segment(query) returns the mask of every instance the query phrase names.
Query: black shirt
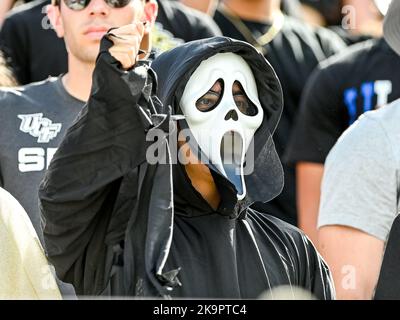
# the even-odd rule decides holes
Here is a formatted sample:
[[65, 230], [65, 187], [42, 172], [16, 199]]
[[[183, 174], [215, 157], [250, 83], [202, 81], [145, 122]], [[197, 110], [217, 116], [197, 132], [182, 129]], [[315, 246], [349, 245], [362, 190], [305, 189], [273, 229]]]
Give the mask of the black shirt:
[[[58, 38], [51, 26], [46, 14], [46, 6], [52, 1], [48, 0], [37, 0], [33, 2], [17, 7], [10, 16], [6, 19], [0, 32], [0, 48], [4, 53], [20, 84], [25, 84], [43, 80], [50, 76], [57, 76], [68, 71], [66, 48], [63, 39]], [[178, 3], [163, 0], [159, 2], [159, 13], [155, 30], [155, 43], [154, 48], [157, 52], [166, 50], [188, 41], [220, 35], [220, 31], [211, 18], [204, 14], [188, 8]]]
[[340, 136], [361, 114], [374, 108], [378, 105], [382, 106], [400, 97], [400, 80], [398, 76], [400, 69], [400, 58], [386, 43], [382, 38], [377, 40], [371, 40], [352, 46], [348, 50], [321, 63], [309, 81], [302, 97], [301, 110], [285, 159], [289, 163], [294, 163], [302, 161], [318, 163], [324, 163], [329, 152]]
[[[283, 113], [277, 130], [274, 136], [276, 146], [279, 156], [283, 155], [286, 148], [299, 107], [302, 90], [309, 76], [320, 61], [337, 52], [345, 46], [341, 39], [331, 31], [321, 28], [315, 29], [294, 18], [285, 16], [283, 28], [270, 43], [265, 46], [266, 52], [265, 56], [275, 70], [282, 85], [285, 103]], [[267, 212], [295, 225], [297, 220], [295, 193], [295, 178], [294, 169], [284, 164], [285, 176], [285, 186], [282, 194], [272, 201], [264, 205], [258, 204], [254, 208]], [[214, 18], [224, 35], [241, 40], [246, 40], [237, 29], [218, 9]], [[270, 25], [266, 23], [243, 21], [256, 37], [264, 34]]]

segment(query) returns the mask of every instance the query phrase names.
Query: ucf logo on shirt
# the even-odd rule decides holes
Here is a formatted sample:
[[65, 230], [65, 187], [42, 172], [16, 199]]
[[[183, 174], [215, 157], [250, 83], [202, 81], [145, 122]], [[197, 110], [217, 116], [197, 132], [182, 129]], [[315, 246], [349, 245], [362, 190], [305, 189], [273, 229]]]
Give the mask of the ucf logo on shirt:
[[[18, 118], [21, 119], [20, 130], [21, 131], [37, 138], [37, 143], [42, 144], [48, 143], [60, 133], [62, 127], [62, 123], [54, 123], [49, 119], [43, 116], [43, 113], [18, 115]], [[41, 171], [47, 168], [57, 148], [50, 148], [33, 147], [29, 148], [21, 148], [18, 152], [18, 167], [20, 172], [26, 172]]]
[[29, 133], [32, 137], [38, 138], [37, 143], [47, 143], [51, 140], [56, 137], [61, 130], [63, 124], [57, 123], [53, 123], [50, 119], [43, 117], [43, 113], [36, 113], [38, 114], [18, 115], [18, 116], [22, 121], [20, 126], [20, 130], [25, 133]]

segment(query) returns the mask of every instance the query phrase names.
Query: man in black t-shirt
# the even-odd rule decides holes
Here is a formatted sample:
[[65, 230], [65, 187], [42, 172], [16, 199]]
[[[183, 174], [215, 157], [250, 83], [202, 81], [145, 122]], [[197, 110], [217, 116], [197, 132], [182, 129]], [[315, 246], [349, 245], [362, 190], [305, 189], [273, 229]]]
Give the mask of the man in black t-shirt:
[[383, 106], [400, 97], [400, 80], [398, 76], [400, 69], [400, 58], [388, 45], [383, 39], [372, 40], [352, 46], [348, 50], [321, 63], [308, 82], [302, 98], [300, 113], [284, 160], [288, 163], [296, 166], [298, 186], [297, 193], [299, 214], [302, 218], [302, 228], [316, 242], [316, 231], [320, 192], [320, 188], [326, 156], [342, 133], [364, 112]]
[[[281, 120], [275, 135], [275, 141], [279, 155], [282, 156], [286, 147], [298, 109], [302, 91], [307, 79], [317, 64], [321, 61], [345, 47], [345, 45], [339, 37], [331, 31], [321, 28], [315, 29], [297, 19], [283, 15], [280, 10], [280, 1], [261, 0], [257, 1], [237, 0], [226, 0], [221, 2], [215, 14], [214, 18], [224, 35], [251, 43], [262, 52], [274, 68], [282, 84], [285, 104]], [[254, 208], [268, 212], [292, 224], [297, 224], [294, 168], [284, 165], [285, 175], [285, 186], [281, 195], [267, 204], [257, 204]]]
[[[20, 84], [25, 84], [43, 80], [50, 76], [56, 76], [67, 71], [67, 52], [63, 41], [57, 37], [46, 15], [46, 6], [50, 4], [50, 0], [36, 0], [31, 3], [19, 6], [13, 12], [5, 21], [0, 33], [0, 47], [4, 52]], [[158, 53], [174, 47], [188, 41], [220, 35], [220, 31], [210, 17], [173, 1], [159, 0], [159, 13], [153, 33], [153, 49]]]

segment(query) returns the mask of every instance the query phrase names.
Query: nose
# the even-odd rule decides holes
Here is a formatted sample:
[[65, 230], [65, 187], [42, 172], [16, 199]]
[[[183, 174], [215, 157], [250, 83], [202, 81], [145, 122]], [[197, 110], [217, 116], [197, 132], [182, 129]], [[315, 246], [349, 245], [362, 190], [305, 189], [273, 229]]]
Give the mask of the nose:
[[104, 0], [91, 0], [88, 7], [89, 13], [92, 17], [93, 16], [97, 15], [104, 16], [108, 15], [110, 8], [106, 3]]
[[238, 115], [236, 111], [236, 110], [233, 109], [231, 110], [226, 114], [225, 119], [227, 121], [231, 119], [235, 121], [238, 121]]

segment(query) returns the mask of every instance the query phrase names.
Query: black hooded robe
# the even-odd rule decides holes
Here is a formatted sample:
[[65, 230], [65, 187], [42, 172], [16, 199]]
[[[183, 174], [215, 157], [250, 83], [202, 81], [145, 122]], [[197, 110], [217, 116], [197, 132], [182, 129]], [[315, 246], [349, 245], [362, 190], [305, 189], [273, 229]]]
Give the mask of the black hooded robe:
[[[237, 201], [235, 186], [219, 174], [211, 170], [222, 200], [217, 210], [213, 210], [192, 185], [183, 167], [178, 164], [149, 164], [146, 160], [146, 152], [153, 141], [146, 141], [146, 133], [160, 127], [168, 138], [168, 124], [172, 122], [170, 112], [155, 98], [156, 84], [155, 76], [144, 61], [129, 71], [123, 71], [118, 63], [108, 52], [110, 42], [105, 38], [102, 43], [93, 78], [91, 97], [82, 112], [69, 130], [53, 159], [39, 190], [44, 236], [47, 254], [60, 279], [73, 284], [78, 295], [147, 296], [209, 298], [258, 298], [264, 291], [283, 285], [304, 288], [320, 299], [332, 299], [334, 295], [333, 283], [328, 268], [307, 237], [294, 227], [266, 214], [259, 213], [249, 208], [250, 200]], [[281, 166], [271, 173], [267, 166], [274, 162], [275, 149], [267, 134], [274, 131], [282, 109], [282, 101], [279, 83], [271, 67], [255, 49], [246, 43], [222, 37], [189, 43], [163, 55], [152, 64], [160, 77], [158, 95], [165, 106], [175, 106], [190, 75], [203, 60], [219, 52], [235, 52], [245, 58], [255, 73], [261, 102], [265, 112], [265, 119], [254, 140], [256, 150], [266, 149], [266, 155], [260, 165], [273, 175], [261, 185], [259, 177], [252, 176], [259, 184], [247, 182], [250, 195], [265, 186], [275, 194], [281, 190]], [[162, 140], [167, 158], [171, 155], [167, 140]]]

